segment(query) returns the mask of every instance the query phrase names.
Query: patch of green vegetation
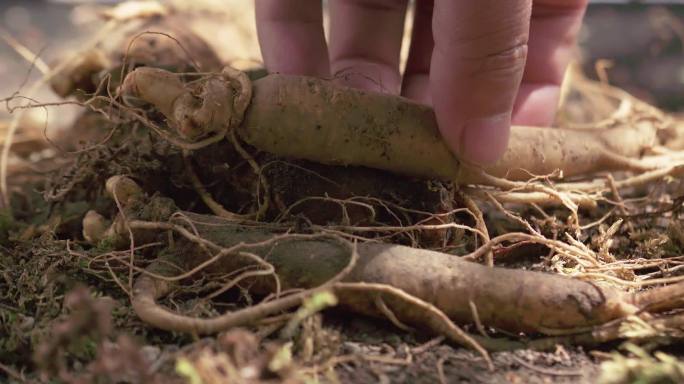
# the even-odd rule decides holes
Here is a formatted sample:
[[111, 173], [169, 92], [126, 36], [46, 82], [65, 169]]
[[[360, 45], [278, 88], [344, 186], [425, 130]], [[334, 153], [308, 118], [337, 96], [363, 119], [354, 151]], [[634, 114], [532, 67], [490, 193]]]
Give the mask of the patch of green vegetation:
[[11, 231], [15, 230], [17, 226], [17, 223], [14, 219], [13, 215], [9, 209], [0, 209], [0, 246], [8, 246]]
[[660, 352], [656, 352], [652, 355], [643, 349], [633, 344], [626, 344], [625, 349], [633, 356], [627, 357], [615, 351], [612, 355], [612, 359], [601, 364], [601, 373], [598, 383], [601, 384], [674, 384], [684, 382], [684, 363], [673, 356]]

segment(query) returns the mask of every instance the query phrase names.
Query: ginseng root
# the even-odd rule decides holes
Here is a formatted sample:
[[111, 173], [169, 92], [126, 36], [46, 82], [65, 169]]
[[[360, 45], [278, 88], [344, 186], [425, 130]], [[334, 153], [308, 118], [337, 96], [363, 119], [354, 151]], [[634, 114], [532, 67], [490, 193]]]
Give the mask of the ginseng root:
[[[474, 321], [469, 302], [475, 303], [480, 321], [484, 324], [513, 332], [535, 332], [542, 333], [587, 327], [636, 314], [647, 306], [657, 309], [670, 309], [667, 300], [656, 306], [664, 297], [655, 290], [641, 294], [630, 294], [589, 282], [551, 274], [485, 266], [443, 253], [397, 245], [378, 243], [358, 244], [358, 261], [343, 282], [389, 285], [434, 305], [458, 323], [470, 323]], [[349, 263], [349, 250], [337, 242], [324, 239], [289, 239], [285, 237], [278, 241], [267, 242], [277, 234], [263, 230], [246, 229], [216, 217], [184, 213], [191, 220], [201, 237], [223, 248], [227, 249], [243, 243], [241, 250], [259, 255], [273, 265], [284, 290], [298, 288], [313, 288], [331, 279]], [[366, 295], [342, 294], [341, 303], [357, 312], [378, 316], [383, 315]], [[251, 264], [246, 258], [227, 255], [211, 267], [212, 273], [233, 271]], [[410, 310], [389, 298], [384, 300], [400, 320], [410, 324], [420, 324], [420, 318], [413, 317]], [[181, 250], [187, 267], [193, 268], [207, 260], [202, 251], [188, 247]], [[261, 277], [251, 281], [252, 287], [263, 294], [273, 292], [273, 278]], [[684, 284], [660, 288], [674, 302], [684, 290]], [[133, 227], [145, 228], [143, 223], [133, 223]]]
[[[176, 234], [172, 264], [191, 272], [148, 270], [139, 277], [134, 289], [133, 306], [143, 319], [154, 325], [168, 330], [201, 333], [214, 333], [231, 326], [243, 325], [300, 303], [304, 296], [285, 296], [265, 306], [206, 320], [180, 316], [160, 307], [155, 301], [168, 293], [174, 283], [205, 272], [226, 273], [266, 268], [267, 273], [255, 273], [243, 279], [253, 293], [265, 295], [296, 289], [315, 289], [326, 286], [337, 293], [342, 305], [356, 312], [381, 317], [391, 313], [400, 323], [441, 330], [425, 314], [425, 305], [416, 310], [416, 302], [420, 302], [458, 323], [474, 322], [473, 307], [481, 324], [513, 332], [553, 334], [590, 328], [632, 316], [650, 317], [652, 313], [666, 311], [681, 306], [684, 283], [634, 294], [559, 275], [483, 266], [449, 254], [384, 243], [364, 243], [353, 246], [327, 235], [292, 235], [257, 226], [245, 227], [219, 217], [185, 212], [173, 214], [172, 206], [155, 212], [167, 212], [166, 216], [142, 217], [136, 207], [169, 204], [146, 200], [130, 179], [118, 176], [108, 181], [108, 190], [124, 204], [123, 208], [129, 211], [125, 218], [120, 214], [108, 235], [127, 240], [131, 230], [137, 238], [154, 239], [149, 232], [157, 232], [157, 239], [165, 238], [167, 231]], [[485, 252], [497, 243], [529, 235], [512, 233], [494, 239], [475, 252]]]
[[[441, 139], [432, 109], [403, 98], [341, 87], [322, 79], [272, 74], [252, 83], [253, 95], [247, 93], [246, 82], [234, 72], [225, 73], [221, 82], [214, 76], [204, 79], [203, 92], [198, 92], [196, 82], [185, 86], [176, 75], [160, 69], [143, 67], [137, 69], [127, 76], [122, 90], [124, 95], [138, 97], [152, 104], [166, 116], [169, 124], [187, 138], [187, 117], [199, 111], [214, 118], [210, 124], [195, 124], [194, 137], [220, 130], [219, 126], [234, 129], [241, 138], [254, 147], [283, 157], [305, 159], [325, 164], [366, 166], [412, 176], [453, 181], [463, 184], [488, 184], [488, 178], [482, 176], [482, 170], [461, 163]], [[614, 170], [644, 168], [635, 161], [655, 143], [657, 129], [652, 121], [646, 120], [599, 130], [550, 128], [519, 126], [512, 127], [509, 147], [500, 161], [484, 169], [487, 175], [510, 180], [527, 180], [533, 175], [548, 175], [559, 169], [565, 177]], [[226, 95], [238, 94], [241, 100], [251, 99], [243, 119], [227, 117]], [[232, 91], [219, 91], [221, 85]], [[239, 115], [243, 110], [235, 108]]]

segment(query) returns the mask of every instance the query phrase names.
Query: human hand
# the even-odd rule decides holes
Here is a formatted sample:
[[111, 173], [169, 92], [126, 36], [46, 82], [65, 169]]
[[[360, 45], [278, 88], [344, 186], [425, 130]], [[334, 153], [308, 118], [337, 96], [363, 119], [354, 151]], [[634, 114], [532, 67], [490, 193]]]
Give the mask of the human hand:
[[433, 106], [441, 133], [448, 145], [463, 159], [483, 165], [495, 162], [506, 150], [511, 124], [548, 126], [553, 120], [564, 72], [570, 59], [588, 0], [418, 0], [407, 66], [402, 79], [399, 69], [400, 52], [407, 2], [402, 0], [330, 0], [330, 47], [326, 43], [323, 29], [321, 0], [255, 0], [258, 36], [266, 68], [272, 72], [327, 77], [334, 75], [341, 83], [359, 88], [402, 95]]

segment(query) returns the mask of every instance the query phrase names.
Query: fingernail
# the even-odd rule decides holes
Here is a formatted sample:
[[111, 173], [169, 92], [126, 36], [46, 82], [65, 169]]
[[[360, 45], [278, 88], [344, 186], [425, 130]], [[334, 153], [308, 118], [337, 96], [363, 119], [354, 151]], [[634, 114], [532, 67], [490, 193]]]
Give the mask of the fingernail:
[[493, 164], [502, 157], [507, 148], [510, 134], [510, 115], [507, 114], [494, 117], [470, 120], [465, 124], [461, 139], [460, 150], [460, 154], [463, 160], [484, 166]]

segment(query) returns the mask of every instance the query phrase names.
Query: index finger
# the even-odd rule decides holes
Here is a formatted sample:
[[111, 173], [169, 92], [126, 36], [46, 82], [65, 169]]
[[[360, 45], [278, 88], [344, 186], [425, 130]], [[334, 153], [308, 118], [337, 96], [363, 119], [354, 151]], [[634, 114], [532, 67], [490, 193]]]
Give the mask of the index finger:
[[481, 164], [493, 163], [503, 154], [507, 147], [513, 106], [525, 68], [532, 0], [435, 0], [433, 16], [433, 27], [434, 45], [430, 71], [430, 86], [434, 108], [441, 133], [451, 148], [465, 160]]
[[323, 29], [322, 4], [321, 0], [255, 0], [255, 7], [257, 32], [262, 55], [267, 69], [271, 72], [326, 77], [330, 76], [330, 68], [326, 42]]

